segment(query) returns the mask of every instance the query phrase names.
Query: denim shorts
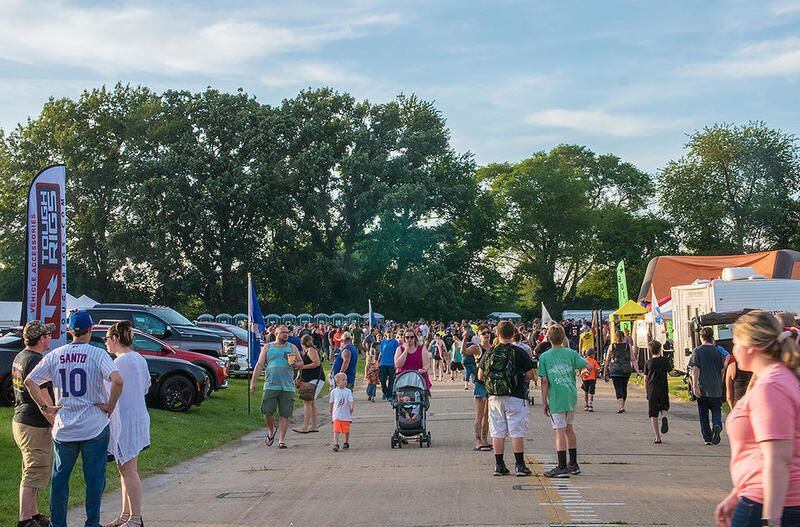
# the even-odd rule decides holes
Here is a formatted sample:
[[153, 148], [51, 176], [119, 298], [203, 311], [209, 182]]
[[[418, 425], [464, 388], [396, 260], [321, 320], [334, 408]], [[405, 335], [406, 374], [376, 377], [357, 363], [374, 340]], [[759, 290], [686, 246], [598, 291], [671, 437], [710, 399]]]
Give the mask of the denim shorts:
[[474, 397], [477, 398], [486, 399], [488, 396], [486, 389], [485, 384], [479, 382], [475, 382], [474, 387]]
[[[742, 497], [739, 502], [734, 512], [730, 527], [757, 527], [761, 525], [762, 511], [763, 505], [747, 498]], [[784, 507], [782, 518], [782, 527], [800, 527], [800, 506], [793, 506], [789, 507]]]

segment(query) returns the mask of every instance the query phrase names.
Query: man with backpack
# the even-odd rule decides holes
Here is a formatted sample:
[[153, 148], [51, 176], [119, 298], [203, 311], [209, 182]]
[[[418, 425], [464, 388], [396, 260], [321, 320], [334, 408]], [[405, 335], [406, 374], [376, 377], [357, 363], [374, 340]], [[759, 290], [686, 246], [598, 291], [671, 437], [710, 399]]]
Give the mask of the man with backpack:
[[504, 453], [505, 439], [510, 436], [515, 458], [515, 472], [517, 477], [530, 476], [531, 472], [524, 462], [524, 440], [528, 431], [528, 412], [527, 403], [528, 382], [534, 378], [534, 365], [529, 354], [519, 347], [514, 345], [515, 328], [509, 321], [501, 321], [496, 328], [496, 333], [499, 343], [484, 353], [478, 364], [478, 379], [484, 382], [488, 396], [488, 407], [490, 434], [492, 438], [496, 462], [494, 476], [502, 476], [510, 473], [504, 462]]

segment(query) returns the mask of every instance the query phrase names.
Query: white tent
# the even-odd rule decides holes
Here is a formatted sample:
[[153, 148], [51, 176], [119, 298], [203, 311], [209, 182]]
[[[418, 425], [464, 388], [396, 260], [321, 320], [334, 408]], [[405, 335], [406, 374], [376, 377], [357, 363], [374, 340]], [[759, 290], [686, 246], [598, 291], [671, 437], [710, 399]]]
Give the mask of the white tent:
[[[22, 303], [17, 301], [0, 301], [0, 327], [4, 328], [20, 326]], [[77, 298], [67, 293], [67, 311], [74, 309], [88, 309], [94, 307], [98, 302], [85, 295]]]

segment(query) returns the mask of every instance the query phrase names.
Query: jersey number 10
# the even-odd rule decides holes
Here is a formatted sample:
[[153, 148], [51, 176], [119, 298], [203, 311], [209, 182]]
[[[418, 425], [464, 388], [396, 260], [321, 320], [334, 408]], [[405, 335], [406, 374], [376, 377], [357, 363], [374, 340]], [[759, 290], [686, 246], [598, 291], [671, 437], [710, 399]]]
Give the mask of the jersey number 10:
[[69, 397], [71, 396], [80, 397], [86, 394], [87, 388], [87, 378], [86, 371], [82, 368], [74, 368], [67, 373], [66, 369], [63, 368], [58, 370], [60, 376], [62, 397]]

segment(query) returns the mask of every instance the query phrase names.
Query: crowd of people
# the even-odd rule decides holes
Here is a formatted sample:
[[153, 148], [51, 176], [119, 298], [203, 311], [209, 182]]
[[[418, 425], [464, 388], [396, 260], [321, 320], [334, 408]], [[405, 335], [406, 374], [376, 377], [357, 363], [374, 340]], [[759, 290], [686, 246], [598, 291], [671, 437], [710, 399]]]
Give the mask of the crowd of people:
[[[462, 383], [474, 400], [474, 450], [494, 452], [496, 477], [510, 474], [504, 455], [506, 439], [510, 439], [516, 476], [532, 474], [523, 457], [531, 407], [539, 404], [552, 425], [557, 464], [542, 476], [565, 479], [581, 473], [574, 422], [580, 381], [585, 412], [594, 412], [597, 378], [613, 381], [618, 413], [624, 413], [631, 375], [642, 376], [656, 445], [669, 430], [668, 374], [673, 368], [659, 341], [649, 341], [644, 361], [627, 333], [620, 328], [594, 327], [583, 321], [517, 324], [506, 321], [389, 323], [376, 327], [305, 324], [294, 328], [283, 325], [269, 327], [248, 388], [254, 392], [264, 371], [261, 409], [267, 429], [265, 445], [285, 449], [295, 395], [304, 402], [302, 425], [292, 429], [297, 435], [319, 432], [320, 421], [316, 402], [327, 382], [330, 386], [329, 401], [333, 451], [349, 450], [359, 356], [365, 357], [363, 376], [367, 402], [381, 400], [393, 402], [395, 376], [408, 370], [420, 373], [428, 392], [433, 383]], [[105, 343], [116, 359], [88, 343], [93, 321], [86, 312], [76, 312], [69, 319], [70, 344], [48, 352], [52, 327], [35, 320], [24, 327], [25, 349], [14, 362], [15, 397], [14, 436], [23, 455], [19, 527], [65, 526], [70, 475], [78, 456], [82, 457], [86, 490], [86, 526], [99, 526], [100, 501], [105, 484], [107, 455], [116, 461], [122, 484], [122, 511], [107, 527], [143, 525], [137, 456], [149, 446], [149, 418], [143, 401], [150, 383], [145, 360], [131, 350], [131, 323], [119, 322], [108, 330]], [[730, 442], [733, 491], [716, 509], [716, 522], [722, 526], [800, 525], [800, 332], [792, 315], [753, 311], [741, 317], [735, 325], [732, 353], [715, 343], [710, 327], [700, 330], [701, 345], [694, 350], [689, 362], [691, 391], [696, 399], [703, 443], [718, 445], [723, 428], [721, 409], [725, 397], [731, 409], [725, 426]], [[50, 482], [51, 488], [50, 519], [37, 511], [36, 494]]]

